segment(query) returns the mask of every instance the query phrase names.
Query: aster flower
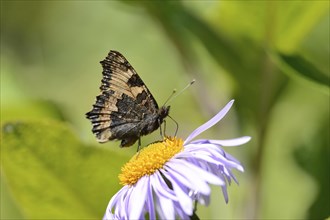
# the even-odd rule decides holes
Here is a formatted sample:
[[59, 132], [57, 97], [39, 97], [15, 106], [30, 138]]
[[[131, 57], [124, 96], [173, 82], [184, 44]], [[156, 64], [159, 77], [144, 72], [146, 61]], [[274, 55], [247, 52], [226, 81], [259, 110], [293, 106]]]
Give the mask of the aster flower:
[[105, 214], [104, 219], [174, 219], [178, 218], [183, 219], [189, 219], [194, 213], [194, 208], [193, 203], [196, 201], [204, 206], [209, 204], [211, 191], [210, 184], [217, 185], [221, 187], [226, 202], [228, 202], [227, 185], [233, 180], [238, 183], [232, 172], [232, 168], [244, 172], [243, 168], [237, 160], [222, 149], [223, 146], [236, 146], [241, 145], [249, 141], [250, 137], [244, 137], [228, 140], [212, 140], [206, 139], [192, 140], [198, 135], [218, 122], [224, 117], [231, 107], [234, 101], [232, 100], [214, 117], [191, 133], [184, 142], [182, 139], [174, 137], [166, 137], [163, 141], [153, 143], [139, 151], [131, 160], [122, 167], [122, 172], [119, 176], [120, 182], [124, 185], [122, 189], [113, 196], [109, 203]]

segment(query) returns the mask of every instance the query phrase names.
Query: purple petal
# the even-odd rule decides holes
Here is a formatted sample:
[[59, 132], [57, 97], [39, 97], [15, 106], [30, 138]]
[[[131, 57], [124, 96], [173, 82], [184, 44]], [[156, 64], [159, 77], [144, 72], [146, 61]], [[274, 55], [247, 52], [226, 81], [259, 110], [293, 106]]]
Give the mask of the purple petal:
[[129, 217], [128, 218], [129, 211], [128, 206], [130, 199], [132, 193], [134, 189], [134, 187], [132, 187], [128, 186], [128, 189], [125, 194], [123, 194], [120, 200], [118, 205], [116, 207], [115, 214], [120, 216], [121, 219], [128, 219]]
[[[193, 153], [194, 158], [199, 159], [197, 160], [202, 160], [209, 163], [218, 164], [223, 164], [223, 162], [229, 162], [230, 164], [230, 161], [227, 161], [225, 157], [222, 155], [218, 153], [211, 153], [213, 154], [203, 152], [201, 151], [199, 152], [197, 151]], [[186, 155], [182, 154], [181, 156], [182, 158], [186, 157]], [[232, 165], [236, 165], [237, 164], [232, 162]], [[188, 155], [187, 155], [188, 157], [190, 156]]]
[[184, 145], [190, 142], [192, 139], [214, 125], [223, 118], [230, 109], [234, 101], [235, 100], [231, 100], [222, 110], [211, 119], [199, 127], [190, 134], [186, 140], [185, 139]]
[[[199, 159], [203, 160], [210, 163], [218, 164], [222, 165], [223, 164], [227, 166], [233, 167], [241, 171], [243, 171], [243, 167], [238, 163], [236, 161], [232, 161], [226, 158], [226, 156], [221, 154], [222, 150], [217, 147], [214, 145], [209, 144], [205, 144], [203, 145], [203, 149], [199, 149], [197, 148], [201, 146], [190, 144], [186, 146], [188, 151], [193, 154], [193, 157]], [[186, 157], [186, 155], [180, 153], [180, 157]]]
[[[220, 154], [223, 155], [224, 153], [222, 152], [224, 152], [219, 146], [212, 144], [207, 143], [203, 144], [194, 144], [188, 143], [190, 144], [185, 145], [185, 152], [189, 152], [190, 153], [194, 156], [194, 155], [199, 154], [216, 155]], [[181, 156], [181, 154], [176, 154], [179, 156]]]
[[198, 200], [199, 203], [205, 206], [208, 206], [210, 201], [210, 196], [200, 194]]
[[[175, 219], [175, 215], [174, 208], [172, 200], [164, 198], [165, 197], [158, 197], [160, 206], [162, 210], [163, 214], [164, 215], [162, 219]], [[151, 217], [150, 219], [152, 219]]]
[[190, 216], [185, 213], [184, 210], [182, 210], [179, 203], [178, 202], [174, 202], [174, 204], [175, 210], [180, 220], [181, 219], [190, 219]]
[[148, 184], [147, 179], [148, 177], [146, 176], [141, 177], [134, 187], [134, 189], [131, 194], [130, 198], [128, 202], [128, 209], [129, 219], [139, 219], [142, 214], [143, 207], [144, 207], [147, 195]]
[[116, 193], [111, 199], [107, 207], [107, 212], [108, 212], [112, 213], [112, 209], [119, 201], [122, 195], [122, 194], [126, 192], [128, 187], [126, 186], [123, 187], [123, 188], [119, 190], [120, 191]]
[[[171, 160], [176, 162], [173, 162], [174, 166], [171, 167], [176, 167], [176, 169], [186, 173], [186, 174], [190, 174], [194, 176], [195, 177], [197, 176], [201, 178], [207, 182], [213, 184], [218, 185], [222, 185], [225, 183], [215, 175], [209, 172], [208, 172], [201, 168], [188, 162], [186, 162], [182, 160], [176, 159]], [[196, 180], [200, 178], [194, 178]]]
[[228, 199], [229, 201], [228, 196], [227, 187], [226, 186], [222, 186], [221, 188], [225, 199], [225, 202], [228, 203]]
[[[208, 185], [204, 180], [200, 178], [196, 178], [197, 173], [190, 170], [188, 166], [182, 165], [184, 166], [180, 166], [180, 164], [175, 162], [171, 164], [173, 165], [172, 166], [168, 166], [167, 169], [180, 183], [193, 190], [201, 192], [203, 194], [210, 194], [211, 189]], [[175, 166], [175, 170], [171, 168]]]
[[231, 170], [229, 170], [229, 174], [231, 178], [235, 181], [238, 186], [239, 184], [239, 183], [237, 179], [234, 174], [233, 174]]
[[173, 190], [178, 198], [178, 201], [182, 209], [187, 215], [191, 216], [193, 212], [192, 201], [192, 200], [182, 188], [180, 187], [183, 187], [178, 184], [180, 184], [169, 172], [164, 172], [165, 177], [171, 182], [173, 189]]
[[[130, 189], [128, 186], [124, 186], [121, 190], [112, 197], [107, 207], [106, 212], [106, 217], [107, 219], [111, 219], [115, 216], [116, 218], [120, 218], [117, 216], [126, 216], [123, 213], [126, 213], [125, 207], [123, 201], [127, 194], [129, 194]], [[113, 215], [112, 211], [114, 207], [114, 213]], [[122, 213], [120, 213], [121, 212], [122, 210]]]
[[227, 154], [224, 150], [223, 153], [223, 154], [226, 159], [230, 161], [232, 161], [238, 164], [240, 164], [240, 161], [238, 160], [234, 157], [228, 153]]
[[155, 207], [154, 204], [152, 188], [152, 182], [151, 178], [148, 178], [148, 182], [147, 197], [147, 208], [149, 215], [149, 219], [156, 219]]
[[157, 171], [154, 173], [158, 175], [151, 175], [151, 182], [153, 182], [153, 186], [154, 190], [157, 195], [162, 196], [166, 198], [168, 198], [174, 201], [177, 201], [177, 198], [174, 193], [173, 190], [170, 190], [165, 182], [163, 178], [160, 174], [159, 171]]
[[229, 147], [232, 146], [237, 146], [242, 145], [250, 141], [251, 137], [247, 136], [243, 136], [243, 137], [233, 139], [223, 140], [215, 140], [201, 139], [190, 142], [192, 144], [200, 144], [209, 143], [218, 145], [223, 146]]
[[108, 212], [104, 215], [103, 220], [120, 220], [120, 218], [111, 213]]

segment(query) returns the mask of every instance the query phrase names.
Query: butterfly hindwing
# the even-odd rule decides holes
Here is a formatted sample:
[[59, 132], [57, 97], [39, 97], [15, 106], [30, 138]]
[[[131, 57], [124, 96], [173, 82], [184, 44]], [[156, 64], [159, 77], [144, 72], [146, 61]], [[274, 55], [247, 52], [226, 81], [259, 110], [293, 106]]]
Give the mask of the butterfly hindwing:
[[[164, 117], [166, 117], [169, 109], [164, 107], [159, 110], [157, 103], [148, 89], [129, 62], [118, 51], [110, 51], [107, 57], [101, 62], [103, 69], [103, 77], [100, 89], [102, 93], [96, 97], [96, 102], [93, 106], [92, 110], [86, 114], [87, 118], [91, 120], [93, 126], [92, 130], [99, 142], [105, 142], [116, 139], [122, 141], [120, 146], [130, 146], [143, 135], [150, 133], [159, 127]], [[167, 110], [165, 114], [164, 110]]]

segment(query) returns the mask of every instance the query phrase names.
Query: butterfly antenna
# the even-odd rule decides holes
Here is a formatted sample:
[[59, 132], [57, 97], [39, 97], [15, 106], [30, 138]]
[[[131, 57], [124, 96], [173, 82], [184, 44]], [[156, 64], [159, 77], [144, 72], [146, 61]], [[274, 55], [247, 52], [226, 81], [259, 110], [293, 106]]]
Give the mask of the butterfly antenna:
[[173, 89], [172, 93], [167, 99], [163, 105], [164, 106], [168, 103], [176, 92], [176, 89]]
[[163, 106], [165, 106], [167, 104], [172, 100], [178, 96], [193, 84], [195, 84], [193, 83], [197, 80], [194, 79], [180, 91], [174, 96], [175, 92], [176, 94], [176, 89], [174, 89], [172, 93], [166, 101]]

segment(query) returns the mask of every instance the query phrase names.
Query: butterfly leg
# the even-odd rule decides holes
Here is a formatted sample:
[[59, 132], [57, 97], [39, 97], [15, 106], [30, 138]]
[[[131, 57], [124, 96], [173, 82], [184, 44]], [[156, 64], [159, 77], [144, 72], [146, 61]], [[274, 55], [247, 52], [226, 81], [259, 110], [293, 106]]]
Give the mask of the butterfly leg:
[[176, 137], [178, 130], [179, 126], [176, 120], [174, 120], [169, 114], [168, 116], [171, 120], [172, 118], [172, 120], [176, 125], [176, 129], [174, 137], [175, 135]]
[[161, 123], [159, 119], [158, 118], [158, 122], [160, 130], [160, 135], [162, 138], [163, 140], [164, 138], [162, 131], [161, 124]]
[[166, 133], [166, 120], [162, 121], [164, 122], [164, 136], [166, 137], [167, 136]]
[[141, 145], [141, 138], [139, 136], [138, 141], [137, 153], [138, 152], [139, 152]]

